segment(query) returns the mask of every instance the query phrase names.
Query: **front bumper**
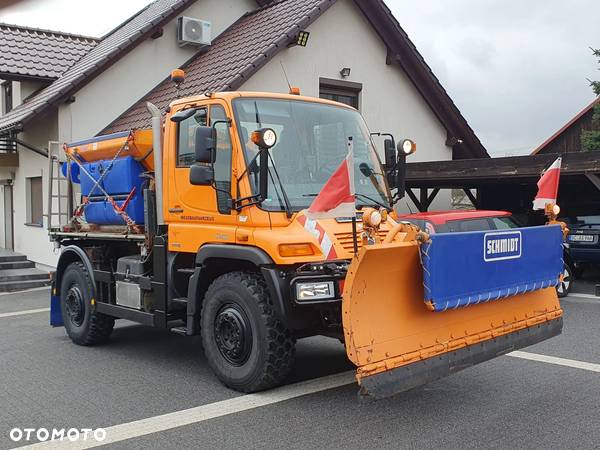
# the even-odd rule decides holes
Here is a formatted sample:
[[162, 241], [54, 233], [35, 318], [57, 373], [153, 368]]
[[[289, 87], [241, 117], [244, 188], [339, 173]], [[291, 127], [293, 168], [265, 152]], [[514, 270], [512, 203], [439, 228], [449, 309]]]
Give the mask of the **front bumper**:
[[363, 398], [371, 398], [378, 399], [388, 397], [447, 376], [474, 365], [522, 348], [538, 343], [561, 333], [563, 325], [562, 317], [549, 321], [459, 349], [417, 362], [398, 367], [387, 371], [365, 377], [360, 380], [360, 388], [359, 395]]

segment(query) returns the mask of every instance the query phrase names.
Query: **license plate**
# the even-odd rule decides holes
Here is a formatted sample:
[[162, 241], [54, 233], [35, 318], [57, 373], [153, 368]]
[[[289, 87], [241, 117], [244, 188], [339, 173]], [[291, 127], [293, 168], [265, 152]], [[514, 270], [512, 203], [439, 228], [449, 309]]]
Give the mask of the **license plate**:
[[569, 235], [569, 240], [573, 242], [593, 242], [595, 236], [591, 235]]

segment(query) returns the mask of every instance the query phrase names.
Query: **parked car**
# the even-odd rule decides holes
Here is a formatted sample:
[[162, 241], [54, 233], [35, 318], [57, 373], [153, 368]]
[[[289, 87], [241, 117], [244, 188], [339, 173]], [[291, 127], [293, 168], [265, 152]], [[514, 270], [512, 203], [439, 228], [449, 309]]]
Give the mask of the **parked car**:
[[[514, 218], [510, 212], [504, 211], [482, 210], [451, 210], [447, 211], [437, 211], [416, 213], [400, 215], [399, 219], [411, 222], [430, 234], [440, 233], [495, 230], [502, 230], [521, 227], [522, 225]], [[568, 295], [572, 287], [574, 266], [567, 242], [563, 246], [563, 259], [565, 263], [562, 282], [557, 287], [558, 296], [562, 298]], [[596, 216], [598, 220], [594, 240], [596, 245], [598, 262], [600, 262], [600, 245], [598, 241], [600, 237], [600, 216]]]
[[571, 217], [566, 220], [570, 231], [566, 241], [569, 243], [571, 256], [574, 263], [574, 274], [578, 279], [583, 274], [584, 270], [592, 265], [600, 265], [600, 215], [593, 216], [581, 216]]

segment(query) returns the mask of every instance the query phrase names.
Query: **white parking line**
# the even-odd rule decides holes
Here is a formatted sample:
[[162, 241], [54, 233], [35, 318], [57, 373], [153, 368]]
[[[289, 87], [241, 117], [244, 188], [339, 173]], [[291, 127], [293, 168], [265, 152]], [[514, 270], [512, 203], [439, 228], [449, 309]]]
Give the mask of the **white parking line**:
[[15, 291], [5, 292], [0, 293], [0, 296], [18, 295], [27, 294], [25, 293], [40, 291], [45, 290], [49, 290], [51, 286], [42, 286], [44, 287], [33, 288], [19, 291]]
[[567, 298], [570, 297], [582, 298], [591, 299], [598, 301], [600, 304], [600, 297], [593, 295], [589, 294], [577, 293], [569, 293], [567, 297]]
[[[303, 396], [355, 383], [354, 371], [350, 371], [306, 381], [260, 393], [245, 395], [193, 408], [121, 424], [106, 428], [106, 438], [103, 442], [88, 441], [71, 442], [67, 440], [62, 441], [44, 442], [23, 447], [19, 449], [35, 449], [39, 448], [54, 449], [87, 449], [148, 435], [206, 421], [211, 419], [225, 416], [281, 402]], [[507, 355], [511, 357], [586, 370], [594, 372], [600, 372], [600, 364], [591, 363], [519, 351], [514, 351]]]
[[50, 308], [41, 308], [37, 309], [34, 309], [18, 311], [14, 312], [4, 313], [0, 313], [0, 318], [13, 317], [17, 316], [33, 314], [37, 313], [48, 312], [50, 311]]
[[508, 356], [529, 360], [563, 366], [581, 369], [600, 373], [600, 364], [586, 362], [538, 354], [520, 351], [514, 351], [508, 354]]
[[35, 449], [39, 448], [54, 449], [85, 449], [122, 441], [201, 422], [215, 418], [233, 414], [307, 395], [355, 383], [354, 370], [302, 382], [259, 393], [245, 395], [185, 410], [175, 412], [105, 428], [107, 438], [102, 442], [88, 441], [71, 442], [67, 440], [42, 442], [19, 448], [24, 449]]

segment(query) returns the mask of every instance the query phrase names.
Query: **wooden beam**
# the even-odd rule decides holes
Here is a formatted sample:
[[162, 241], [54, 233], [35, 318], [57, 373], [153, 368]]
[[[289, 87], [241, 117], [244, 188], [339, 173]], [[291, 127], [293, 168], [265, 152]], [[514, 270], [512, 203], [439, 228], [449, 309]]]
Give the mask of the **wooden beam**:
[[592, 184], [600, 191], [600, 177], [597, 175], [593, 173], [586, 173], [585, 175]]
[[431, 193], [427, 198], [426, 210], [430, 209], [429, 208], [429, 207], [439, 192], [441, 190], [438, 188], [434, 188]]
[[420, 188], [420, 207], [421, 205], [420, 211], [422, 212], [426, 212], [428, 208], [428, 189], [426, 188]]
[[476, 209], [479, 209], [479, 203], [477, 199], [472, 193], [470, 189], [463, 189], [464, 192], [471, 202]]
[[[501, 184], [520, 180], [524, 182], [537, 181], [543, 171], [559, 156], [555, 154], [540, 154], [524, 156], [441, 161], [414, 163], [408, 163], [406, 177], [407, 187], [418, 188], [474, 188], [482, 185]], [[575, 152], [562, 155], [561, 178], [576, 175], [584, 175], [588, 173], [600, 174], [600, 152]]]
[[19, 160], [18, 153], [14, 152], [9, 152], [7, 153], [0, 153], [0, 167], [10, 168], [13, 167], [19, 167]]
[[421, 204], [420, 203], [413, 191], [410, 189], [406, 189], [406, 193], [407, 193], [409, 197], [420, 212], [422, 212]]

